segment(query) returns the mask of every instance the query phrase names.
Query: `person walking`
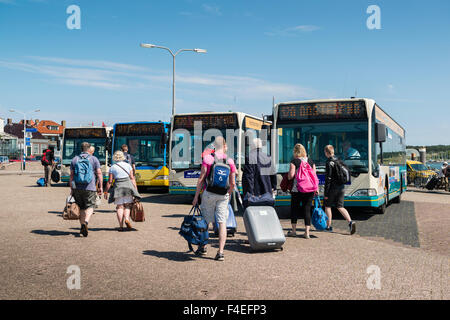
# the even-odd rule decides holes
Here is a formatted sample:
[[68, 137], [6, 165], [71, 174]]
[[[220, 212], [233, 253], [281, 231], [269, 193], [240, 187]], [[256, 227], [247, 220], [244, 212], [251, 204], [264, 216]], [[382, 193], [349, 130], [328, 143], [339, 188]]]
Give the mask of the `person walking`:
[[132, 166], [133, 176], [135, 176], [136, 170], [135, 160], [133, 156], [132, 155], [128, 153], [128, 146], [125, 144], [124, 143], [121, 147], [121, 149], [125, 157], [125, 162], [126, 162]]
[[[235, 187], [235, 183], [236, 167], [233, 160], [226, 155], [227, 147], [225, 139], [219, 135], [215, 140], [214, 145], [215, 149], [213, 153], [204, 156], [201, 167], [201, 173], [198, 179], [196, 191], [192, 205], [197, 206], [201, 190], [203, 190], [200, 207], [202, 214], [208, 225], [215, 222], [215, 215], [219, 226], [219, 248], [215, 260], [220, 261], [224, 261], [224, 251], [227, 235], [226, 223], [228, 216], [228, 206], [231, 195]], [[225, 164], [229, 166], [229, 170], [228, 177], [221, 176], [222, 181], [228, 185], [224, 187], [215, 185], [215, 177], [228, 170], [221, 170], [218, 165], [220, 163]], [[207, 245], [198, 248], [195, 255], [205, 255], [207, 252]], [[228, 178], [228, 183], [225, 182]]]
[[54, 146], [50, 146], [44, 151], [41, 163], [44, 167], [44, 172], [45, 186], [47, 187], [51, 187], [51, 173], [53, 170], [55, 166]]
[[318, 190], [307, 192], [298, 189], [301, 182], [297, 181], [297, 177], [299, 176], [299, 171], [304, 170], [306, 175], [309, 168], [312, 169], [312, 173], [318, 180], [316, 172], [316, 167], [313, 161], [307, 155], [306, 150], [302, 144], [295, 144], [293, 151], [293, 159], [290, 164], [290, 168], [288, 174], [288, 179], [290, 180], [294, 179], [291, 194], [291, 225], [292, 229], [288, 232], [287, 236], [292, 237], [297, 237], [296, 229], [298, 217], [303, 214], [304, 219], [305, 229], [304, 238], [308, 239], [310, 238], [311, 216], [311, 206], [314, 195]]
[[276, 189], [277, 183], [276, 174], [272, 164], [271, 158], [262, 150], [262, 142], [260, 138], [256, 138], [252, 140], [251, 146], [251, 150], [246, 160], [243, 170], [242, 183], [244, 199], [244, 205], [245, 209], [249, 205], [249, 201], [253, 196], [260, 197], [262, 201], [266, 202], [269, 201], [273, 201], [273, 193]]
[[[102, 195], [103, 191], [103, 178], [99, 160], [94, 156], [89, 153], [90, 145], [88, 142], [84, 142], [80, 145], [82, 150], [81, 154], [73, 158], [70, 167], [70, 181], [71, 193], [80, 209], [80, 223], [81, 225], [80, 232], [84, 237], [88, 237], [88, 224], [95, 208], [97, 194]], [[97, 190], [96, 185], [97, 181], [99, 184], [99, 189]]]
[[[115, 202], [117, 217], [119, 224], [119, 231], [124, 231], [123, 224], [125, 223], [129, 231], [133, 228], [130, 222], [130, 214], [134, 199], [135, 198], [141, 199], [141, 197], [137, 190], [136, 182], [133, 174], [131, 165], [125, 161], [126, 159], [124, 153], [121, 151], [116, 151], [113, 156], [114, 163], [109, 170], [109, 178], [105, 188], [105, 199], [108, 199], [108, 192], [111, 191], [108, 202], [109, 203]], [[112, 181], [114, 181], [114, 185], [111, 190]]]
[[441, 176], [442, 176], [441, 180], [445, 191], [449, 189], [449, 183], [450, 171], [450, 167], [448, 164], [448, 162], [444, 162], [441, 168]]
[[354, 234], [356, 231], [356, 227], [355, 223], [351, 218], [348, 212], [344, 207], [344, 189], [345, 185], [339, 183], [337, 177], [337, 166], [341, 165], [338, 159], [335, 155], [334, 148], [331, 144], [324, 147], [324, 152], [327, 159], [326, 164], [326, 169], [324, 193], [324, 201], [325, 211], [328, 218], [326, 231], [330, 232], [333, 230], [331, 225], [332, 219], [332, 211], [331, 207], [336, 207], [337, 209], [348, 222], [349, 229], [351, 234]]

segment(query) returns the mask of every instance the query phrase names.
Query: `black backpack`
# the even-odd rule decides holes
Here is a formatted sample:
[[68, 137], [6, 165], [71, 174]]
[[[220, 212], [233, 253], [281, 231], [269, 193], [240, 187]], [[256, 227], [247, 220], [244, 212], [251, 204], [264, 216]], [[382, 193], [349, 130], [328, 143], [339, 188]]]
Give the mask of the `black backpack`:
[[335, 170], [336, 174], [337, 184], [342, 185], [344, 185], [350, 182], [351, 177], [350, 179], [351, 172], [350, 170], [345, 163], [340, 160], [334, 160], [335, 166]]

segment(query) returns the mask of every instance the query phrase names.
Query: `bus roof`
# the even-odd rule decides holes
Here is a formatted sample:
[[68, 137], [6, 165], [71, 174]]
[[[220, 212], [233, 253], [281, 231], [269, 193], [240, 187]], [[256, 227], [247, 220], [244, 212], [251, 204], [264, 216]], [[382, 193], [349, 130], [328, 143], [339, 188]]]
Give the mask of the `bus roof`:
[[180, 113], [173, 115], [176, 116], [181, 116], [196, 115], [209, 114], [213, 115], [220, 114], [240, 114], [246, 116], [252, 117], [259, 120], [263, 120], [263, 118], [242, 112], [236, 111], [225, 111], [221, 112], [213, 111], [201, 111], [203, 112], [184, 113]]
[[119, 122], [114, 124], [114, 128], [117, 124], [122, 124], [120, 125], [127, 124], [156, 124], [161, 123], [166, 125], [170, 125], [170, 122], [160, 121], [136, 121], [132, 122]]

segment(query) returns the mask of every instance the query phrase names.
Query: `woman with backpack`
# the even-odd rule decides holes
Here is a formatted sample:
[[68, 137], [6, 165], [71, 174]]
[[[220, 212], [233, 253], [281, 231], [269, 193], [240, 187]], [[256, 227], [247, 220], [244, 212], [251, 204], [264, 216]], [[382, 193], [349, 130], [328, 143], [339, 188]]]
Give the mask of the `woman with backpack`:
[[318, 192], [318, 178], [316, 172], [316, 167], [313, 161], [309, 158], [307, 156], [306, 150], [302, 144], [295, 144], [293, 151], [293, 155], [294, 157], [290, 164], [290, 169], [288, 173], [288, 179], [290, 180], [294, 179], [291, 194], [291, 220], [292, 230], [288, 232], [287, 236], [293, 237], [297, 237], [296, 230], [297, 220], [300, 215], [304, 215], [305, 229], [304, 238], [309, 239], [310, 237], [311, 215], [311, 207], [313, 198], [316, 192]]
[[[119, 224], [119, 231], [123, 231], [124, 222], [128, 230], [132, 230], [132, 226], [129, 220], [134, 198], [140, 199], [141, 197], [137, 190], [136, 182], [133, 174], [131, 165], [125, 162], [125, 154], [121, 151], [116, 151], [113, 156], [113, 162], [114, 162], [109, 171], [109, 177], [105, 192], [105, 199], [108, 199], [108, 191], [110, 191], [110, 197], [109, 198], [108, 203], [112, 203], [116, 204], [117, 217]], [[114, 187], [110, 190], [111, 186], [111, 185], [114, 180]]]

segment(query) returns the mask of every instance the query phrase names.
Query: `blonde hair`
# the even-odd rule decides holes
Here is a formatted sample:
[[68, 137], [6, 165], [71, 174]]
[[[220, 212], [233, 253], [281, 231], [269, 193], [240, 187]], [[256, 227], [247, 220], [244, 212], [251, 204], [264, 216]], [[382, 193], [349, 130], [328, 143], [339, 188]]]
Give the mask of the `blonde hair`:
[[116, 151], [113, 156], [113, 161], [115, 162], [119, 162], [125, 160], [125, 157], [123, 152], [119, 150], [120, 151]]
[[324, 147], [324, 151], [332, 156], [335, 154], [334, 147], [332, 145], [328, 145]]
[[294, 146], [293, 153], [294, 157], [298, 158], [307, 157], [307, 155], [305, 147], [301, 144], [300, 145], [299, 143]]

